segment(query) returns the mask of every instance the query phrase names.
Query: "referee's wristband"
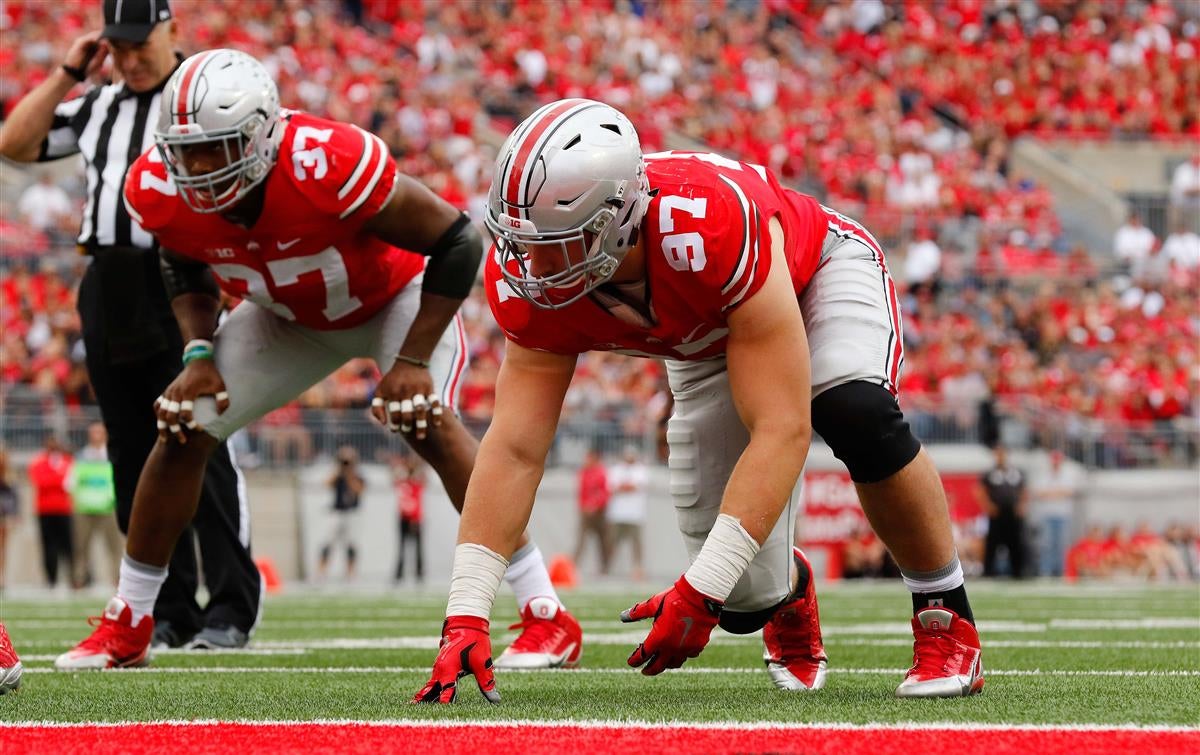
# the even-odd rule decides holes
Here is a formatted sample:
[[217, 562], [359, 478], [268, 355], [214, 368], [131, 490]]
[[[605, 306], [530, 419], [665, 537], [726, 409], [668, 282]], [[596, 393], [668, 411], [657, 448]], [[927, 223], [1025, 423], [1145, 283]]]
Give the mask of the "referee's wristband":
[[83, 82], [86, 78], [86, 73], [85, 68], [70, 66], [65, 63], [61, 65], [62, 70], [78, 82]]
[[214, 346], [211, 341], [204, 339], [193, 339], [186, 344], [183, 352], [182, 361], [185, 366], [191, 362], [200, 359], [213, 359], [214, 355]]

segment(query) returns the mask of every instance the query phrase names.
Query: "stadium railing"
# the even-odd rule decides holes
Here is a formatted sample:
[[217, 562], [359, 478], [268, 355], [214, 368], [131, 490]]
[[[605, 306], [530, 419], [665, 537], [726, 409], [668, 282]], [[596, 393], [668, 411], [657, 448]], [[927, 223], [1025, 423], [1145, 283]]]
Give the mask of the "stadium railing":
[[[1089, 418], [1063, 417], [1051, 421], [1022, 412], [1001, 415], [998, 427], [987, 428], [976, 419], [965, 420], [959, 411], [910, 411], [907, 415], [919, 437], [927, 444], [980, 444], [987, 437], [997, 437], [1010, 447], [1058, 449], [1090, 469], [1141, 468], [1184, 468], [1195, 465], [1200, 457], [1200, 424], [1195, 417], [1183, 417], [1171, 422], [1145, 426], [1113, 425]], [[284, 470], [305, 466], [319, 459], [332, 457], [343, 445], [355, 448], [362, 459], [383, 462], [407, 451], [404, 444], [373, 422], [365, 408], [345, 409], [309, 409], [301, 411], [299, 422], [281, 423], [260, 420], [234, 436], [230, 443], [244, 466]], [[70, 450], [85, 446], [87, 425], [101, 418], [97, 406], [69, 406], [50, 397], [33, 401], [30, 396], [8, 390], [0, 414], [0, 442], [20, 461], [43, 445], [48, 435], [57, 435]], [[613, 419], [579, 416], [563, 418], [549, 457], [549, 466], [577, 466], [591, 447], [613, 458], [627, 445], [639, 449], [646, 458], [666, 458], [660, 429], [653, 419], [635, 416]], [[487, 420], [465, 420], [469, 429], [479, 437], [486, 430]]]

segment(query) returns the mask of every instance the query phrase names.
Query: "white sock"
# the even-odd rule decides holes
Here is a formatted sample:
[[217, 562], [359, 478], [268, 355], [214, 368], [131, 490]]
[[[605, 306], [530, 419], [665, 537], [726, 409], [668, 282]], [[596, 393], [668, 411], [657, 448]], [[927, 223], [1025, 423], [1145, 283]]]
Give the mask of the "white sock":
[[515, 593], [519, 611], [523, 611], [531, 599], [538, 597], [550, 597], [562, 605], [552, 584], [540, 549], [531, 541], [514, 553], [504, 576], [505, 580]]
[[151, 614], [160, 590], [168, 574], [168, 569], [164, 567], [156, 567], [139, 562], [125, 555], [120, 564], [117, 594], [131, 608], [133, 624], [136, 626], [144, 616]]

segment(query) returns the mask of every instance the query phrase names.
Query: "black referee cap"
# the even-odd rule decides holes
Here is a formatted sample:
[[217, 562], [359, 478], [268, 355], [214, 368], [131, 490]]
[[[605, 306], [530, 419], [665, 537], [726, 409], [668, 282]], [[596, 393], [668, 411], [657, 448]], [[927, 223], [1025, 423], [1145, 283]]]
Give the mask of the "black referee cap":
[[172, 16], [168, 0], [104, 0], [104, 10], [105, 26], [102, 34], [102, 38], [139, 43], [144, 42], [158, 23], [169, 20]]

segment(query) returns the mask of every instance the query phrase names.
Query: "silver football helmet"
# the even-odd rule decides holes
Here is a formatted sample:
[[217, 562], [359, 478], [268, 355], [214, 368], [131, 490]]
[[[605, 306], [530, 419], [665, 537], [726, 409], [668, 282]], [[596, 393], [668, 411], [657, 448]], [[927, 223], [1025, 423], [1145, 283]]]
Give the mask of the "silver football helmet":
[[[601, 102], [570, 98], [545, 105], [517, 127], [500, 148], [484, 221], [494, 241], [503, 277], [516, 293], [540, 308], [555, 309], [567, 306], [611, 278], [636, 238], [651, 196], [638, 136], [631, 122], [621, 112]], [[549, 276], [532, 275], [527, 261], [531, 247], [554, 247], [563, 254], [564, 268]], [[576, 250], [572, 261], [571, 246]]]
[[[266, 177], [276, 158], [282, 136], [279, 98], [276, 85], [262, 64], [247, 54], [232, 49], [216, 49], [198, 53], [185, 60], [170, 78], [161, 97], [160, 117], [155, 133], [155, 143], [184, 201], [197, 213], [214, 213], [229, 209]], [[187, 150], [202, 147], [224, 150], [224, 166], [197, 174], [190, 173], [183, 158]]]

